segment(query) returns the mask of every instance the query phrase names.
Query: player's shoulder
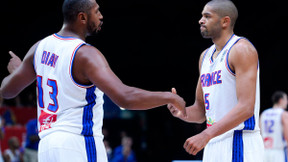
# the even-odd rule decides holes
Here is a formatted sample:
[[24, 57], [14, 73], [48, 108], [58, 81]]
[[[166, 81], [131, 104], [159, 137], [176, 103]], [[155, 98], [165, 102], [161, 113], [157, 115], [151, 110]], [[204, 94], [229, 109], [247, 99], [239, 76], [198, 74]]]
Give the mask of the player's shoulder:
[[239, 39], [231, 49], [231, 53], [242, 54], [252, 54], [257, 55], [257, 51], [253, 44], [247, 39], [245, 38], [241, 38], [243, 39]]
[[283, 111], [282, 116], [284, 118], [288, 120], [288, 112], [287, 111]]
[[26, 62], [28, 59], [28, 62], [33, 64], [34, 56], [38, 46], [41, 41], [40, 39], [39, 41], [38, 41], [31, 46], [25, 57], [23, 61]]
[[201, 63], [206, 53], [208, 52], [209, 48], [208, 48], [203, 51], [202, 52], [200, 56], [199, 62], [200, 61]]
[[202, 65], [203, 59], [204, 59], [204, 55], [208, 52], [209, 48], [205, 49], [201, 54], [199, 60], [199, 70]]
[[231, 49], [229, 56], [229, 63], [233, 66], [237, 64], [242, 66], [258, 64], [258, 54], [256, 49], [252, 44], [251, 42], [246, 39], [242, 39], [238, 40]]
[[287, 111], [283, 111], [282, 116], [281, 114], [281, 119], [282, 123], [286, 124], [287, 126], [288, 122], [288, 112]]
[[102, 54], [97, 48], [93, 46], [88, 44], [85, 44], [81, 46], [78, 50], [76, 55], [78, 58], [87, 59], [94, 58], [92, 57], [102, 56]]
[[85, 68], [89, 68], [92, 66], [94, 69], [96, 65], [106, 65], [106, 61], [107, 62], [103, 54], [95, 47], [88, 44], [85, 44], [80, 47], [77, 52], [74, 59], [74, 63], [81, 65], [85, 70]]

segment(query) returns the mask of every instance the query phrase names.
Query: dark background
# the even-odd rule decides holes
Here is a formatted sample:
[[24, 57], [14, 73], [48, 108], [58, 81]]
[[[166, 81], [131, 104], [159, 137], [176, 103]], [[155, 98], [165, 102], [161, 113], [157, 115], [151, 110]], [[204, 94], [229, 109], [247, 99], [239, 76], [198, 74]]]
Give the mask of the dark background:
[[[198, 21], [201, 17], [201, 12], [207, 0], [119, 0], [98, 0], [104, 19], [102, 30], [97, 36], [89, 37], [86, 41], [98, 48], [105, 56], [114, 72], [125, 84], [151, 90], [169, 91], [172, 87], [176, 87], [177, 91], [186, 101], [187, 105], [193, 105], [196, 85], [198, 78], [198, 60], [202, 51], [212, 45], [211, 40], [201, 38]], [[271, 106], [270, 97], [275, 90], [283, 90], [288, 92], [288, 87], [286, 55], [288, 15], [284, 2], [277, 1], [243, 0], [233, 1], [239, 9], [239, 17], [235, 29], [235, 34], [246, 37], [254, 44], [258, 51], [260, 61], [261, 111]], [[62, 25], [62, 16], [61, 9], [62, 1], [58, 0], [42, 1], [31, 0], [27, 1], [15, 0], [1, 2], [1, 55], [0, 67], [1, 71], [0, 77], [1, 81], [8, 73], [6, 66], [10, 58], [8, 51], [12, 50], [22, 58], [33, 44], [46, 36], [59, 31]], [[141, 129], [137, 124], [133, 126], [130, 122], [125, 121], [116, 123], [132, 133], [136, 140], [134, 147], [138, 154], [138, 161], [170, 161], [174, 159], [196, 159], [185, 152], [182, 146], [187, 138], [202, 130], [204, 125], [189, 124], [173, 118], [165, 107], [142, 112], [146, 117], [145, 124], [147, 128]], [[103, 123], [112, 130], [120, 127], [113, 127], [114, 122], [110, 119]], [[20, 94], [25, 98], [27, 92], [35, 92], [33, 85]], [[143, 147], [139, 141], [145, 139], [147, 146]]]

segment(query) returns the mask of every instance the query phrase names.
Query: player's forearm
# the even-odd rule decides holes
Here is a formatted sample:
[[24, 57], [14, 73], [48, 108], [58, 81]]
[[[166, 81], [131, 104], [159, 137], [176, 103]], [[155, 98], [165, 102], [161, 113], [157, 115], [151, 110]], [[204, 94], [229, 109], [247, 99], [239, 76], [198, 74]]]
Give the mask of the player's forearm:
[[210, 139], [220, 135], [232, 129], [251, 117], [253, 116], [254, 112], [254, 105], [250, 104], [251, 105], [237, 104], [234, 108], [219, 121], [210, 127], [203, 131], [210, 137]]
[[165, 105], [169, 103], [173, 103], [174, 101], [172, 96], [173, 94], [169, 92], [152, 92], [136, 88], [132, 87], [130, 87], [130, 89], [125, 93], [122, 104], [123, 107], [132, 110], [144, 110], [161, 106]]
[[186, 118], [181, 116], [180, 119], [186, 122], [193, 123], [197, 123], [201, 124], [201, 123], [205, 122], [206, 118], [205, 116], [205, 112], [204, 108], [203, 108], [199, 105], [195, 104], [186, 108], [187, 116]]

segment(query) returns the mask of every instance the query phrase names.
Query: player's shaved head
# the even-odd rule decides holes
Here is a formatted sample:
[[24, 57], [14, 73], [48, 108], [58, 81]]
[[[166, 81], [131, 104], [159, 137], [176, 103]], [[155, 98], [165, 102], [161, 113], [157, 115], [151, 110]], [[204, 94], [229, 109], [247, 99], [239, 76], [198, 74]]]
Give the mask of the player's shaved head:
[[232, 1], [228, 0], [212, 0], [205, 5], [212, 7], [213, 11], [218, 14], [221, 18], [226, 16], [230, 17], [231, 23], [231, 27], [233, 28], [235, 24], [238, 17], [238, 11], [236, 7]]
[[62, 9], [64, 21], [66, 23], [70, 23], [75, 21], [77, 17], [78, 13], [83, 12], [89, 14], [90, 9], [95, 5], [96, 1], [94, 0], [65, 0], [63, 4]]

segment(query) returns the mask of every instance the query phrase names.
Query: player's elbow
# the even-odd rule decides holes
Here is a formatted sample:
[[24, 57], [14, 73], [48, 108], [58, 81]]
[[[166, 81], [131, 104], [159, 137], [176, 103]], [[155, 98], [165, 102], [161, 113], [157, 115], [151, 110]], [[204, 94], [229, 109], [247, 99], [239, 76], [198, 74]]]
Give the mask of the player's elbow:
[[7, 99], [11, 99], [15, 97], [16, 97], [16, 95], [12, 93], [10, 92], [12, 91], [8, 91], [5, 89], [1, 88], [0, 91], [0, 98], [3, 99], [1, 98]]
[[6, 99], [11, 99], [16, 97], [18, 95], [16, 94], [15, 94], [7, 92], [4, 92], [1, 94], [1, 98]]
[[243, 111], [245, 115], [245, 116], [247, 119], [252, 117], [254, 114], [254, 104], [245, 104], [247, 105], [243, 105], [243, 109], [244, 107]]
[[120, 107], [127, 109], [132, 109], [133, 107], [133, 101], [130, 93], [125, 91], [120, 91], [122, 92], [116, 93], [116, 95], [111, 96], [114, 103]]
[[3, 99], [1, 98], [8, 99], [14, 98], [14, 96], [10, 93], [4, 90], [3, 91], [1, 87], [0, 94], [0, 98]]
[[116, 103], [119, 107], [127, 109], [131, 109], [131, 103], [128, 99], [124, 97], [124, 98], [121, 99], [116, 102]]
[[143, 104], [140, 96], [141, 96], [135, 88], [131, 88], [127, 89], [128, 90], [121, 92], [123, 93], [119, 95], [120, 101], [119, 99], [118, 106], [119, 106], [126, 109], [133, 110], [139, 110], [141, 109], [141, 105]]

